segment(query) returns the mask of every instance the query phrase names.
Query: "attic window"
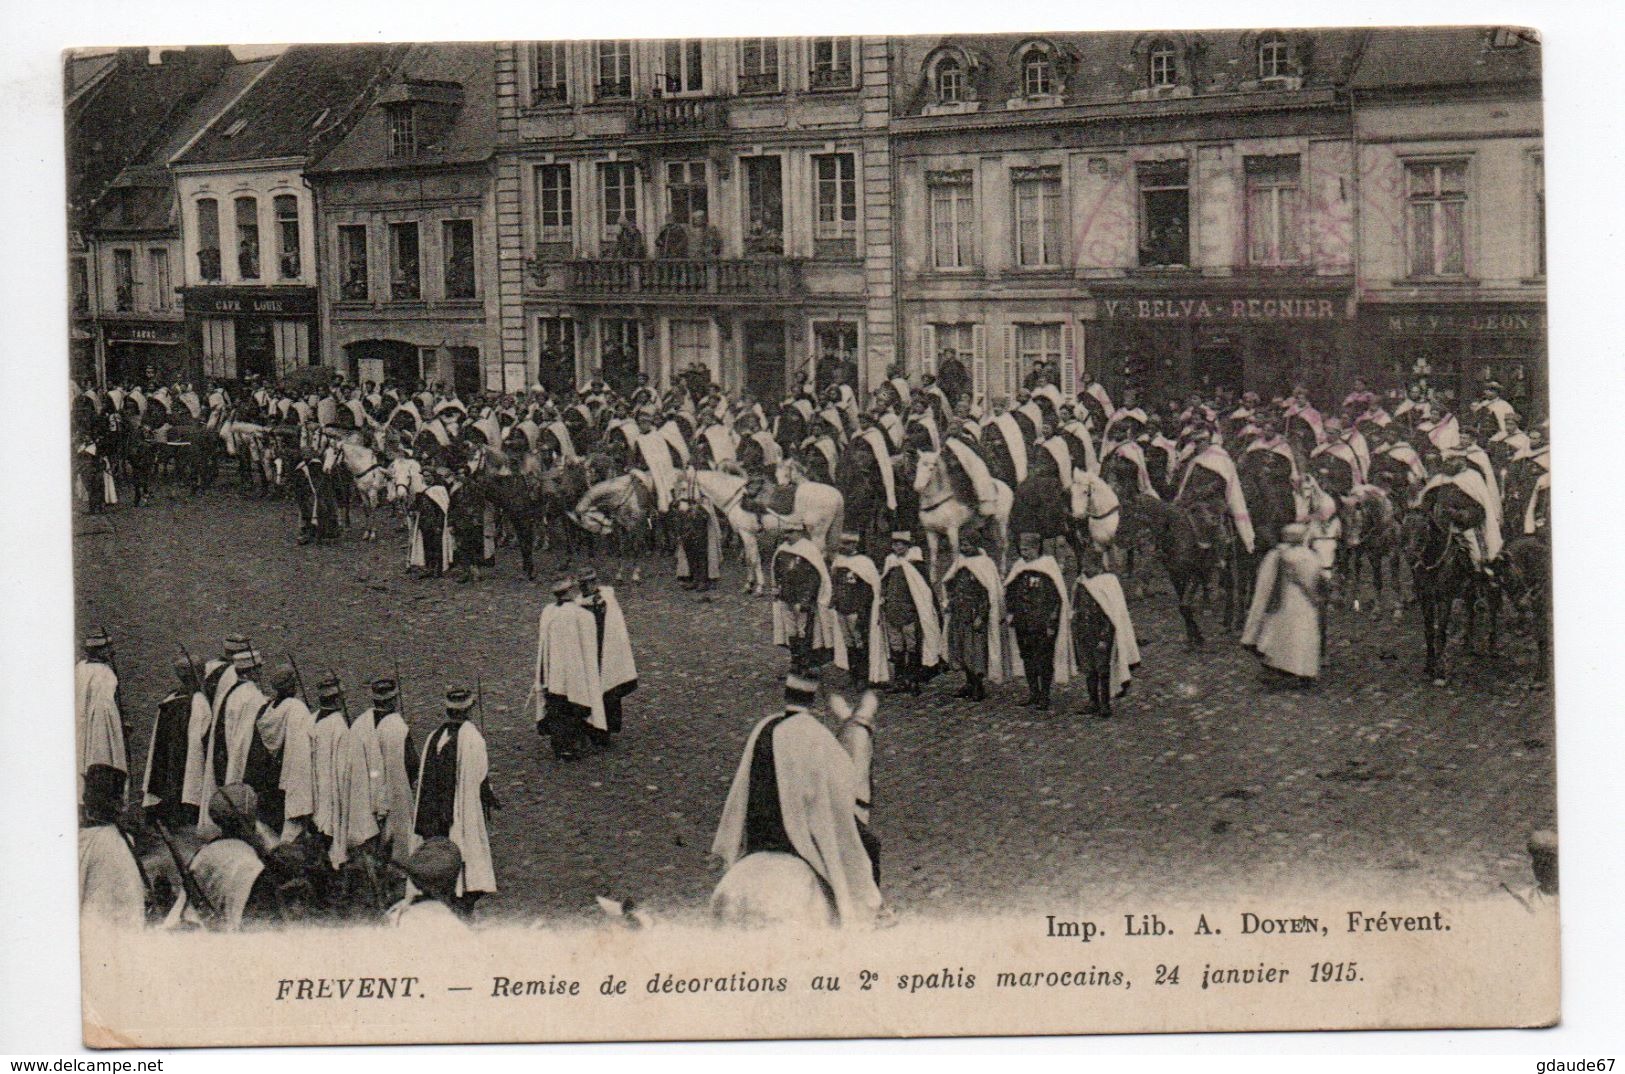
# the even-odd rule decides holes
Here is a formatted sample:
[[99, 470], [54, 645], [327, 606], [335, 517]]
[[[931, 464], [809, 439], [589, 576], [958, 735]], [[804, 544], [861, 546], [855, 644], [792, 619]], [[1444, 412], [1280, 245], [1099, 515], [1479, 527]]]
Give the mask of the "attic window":
[[1278, 33], [1262, 38], [1257, 47], [1259, 78], [1263, 80], [1284, 79], [1295, 73], [1291, 47], [1287, 39]]
[[935, 87], [937, 100], [941, 103], [956, 103], [963, 99], [965, 92], [964, 70], [958, 60], [952, 57], [946, 57], [938, 63], [935, 73]]
[[1164, 39], [1153, 42], [1147, 54], [1149, 84], [1153, 89], [1175, 86], [1178, 82], [1177, 51], [1173, 43]]
[[236, 135], [246, 128], [248, 121], [246, 118], [240, 118], [235, 120], [223, 130], [222, 137], [229, 138]]
[[397, 157], [413, 157], [418, 153], [417, 111], [413, 103], [400, 103], [388, 106], [386, 110], [388, 115], [390, 127], [390, 155]]
[[1024, 96], [1031, 98], [1051, 95], [1055, 90], [1055, 70], [1053, 61], [1047, 49], [1041, 46], [1033, 46], [1024, 53], [1022, 60], [1022, 83]]

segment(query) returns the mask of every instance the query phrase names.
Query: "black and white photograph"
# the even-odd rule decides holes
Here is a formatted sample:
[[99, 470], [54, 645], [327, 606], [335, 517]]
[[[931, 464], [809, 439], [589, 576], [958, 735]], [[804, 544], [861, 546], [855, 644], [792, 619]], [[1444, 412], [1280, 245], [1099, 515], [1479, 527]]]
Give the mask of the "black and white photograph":
[[[88, 1046], [1550, 1025], [1558, 1016], [1558, 861], [1542, 35], [1523, 25], [1313, 28], [90, 47], [63, 53], [79, 884]], [[142, 985], [163, 964], [200, 967], [178, 991]], [[176, 1008], [213, 992], [222, 1017], [181, 1022]], [[870, 1023], [846, 1010], [873, 989], [893, 1005]]]

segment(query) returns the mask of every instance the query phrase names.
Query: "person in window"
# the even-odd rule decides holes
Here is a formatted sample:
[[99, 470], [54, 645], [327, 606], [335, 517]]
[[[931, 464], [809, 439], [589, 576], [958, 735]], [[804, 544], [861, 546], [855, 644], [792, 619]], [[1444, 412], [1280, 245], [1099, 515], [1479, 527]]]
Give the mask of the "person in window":
[[674, 216], [659, 232], [656, 239], [656, 256], [661, 259], [682, 259], [689, 256], [689, 234], [684, 222]]
[[623, 213], [619, 219], [617, 232], [613, 249], [613, 256], [618, 259], [627, 260], [643, 260], [646, 256], [645, 242], [643, 234], [635, 222]]
[[723, 252], [723, 240], [720, 230], [709, 224], [706, 212], [700, 211], [692, 214], [690, 227], [692, 232], [690, 245], [696, 255], [705, 258], [713, 259], [721, 257]]
[[955, 406], [969, 394], [970, 376], [964, 364], [959, 358], [953, 347], [943, 347], [939, 354], [937, 369], [937, 381], [950, 403]]
[[747, 256], [777, 256], [782, 254], [783, 246], [782, 236], [777, 230], [767, 227], [761, 218], [754, 218], [751, 223], [745, 242], [745, 252]]
[[239, 246], [239, 274], [245, 278], [257, 278], [259, 274], [259, 250], [257, 240], [249, 238], [243, 238]]

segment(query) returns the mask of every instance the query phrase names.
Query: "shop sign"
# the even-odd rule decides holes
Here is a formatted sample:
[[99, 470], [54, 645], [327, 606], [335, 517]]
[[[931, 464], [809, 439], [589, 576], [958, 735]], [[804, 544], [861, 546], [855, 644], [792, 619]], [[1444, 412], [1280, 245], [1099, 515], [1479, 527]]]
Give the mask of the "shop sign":
[[1206, 297], [1173, 297], [1102, 299], [1099, 304], [1107, 319], [1170, 322], [1294, 322], [1339, 320], [1345, 316], [1343, 299], [1332, 297], [1303, 296], [1237, 297], [1210, 296]]
[[1443, 334], [1460, 334], [1471, 333], [1525, 335], [1544, 332], [1545, 326], [1544, 315], [1538, 312], [1485, 310], [1481, 311], [1453, 311], [1390, 313], [1384, 315], [1385, 330], [1390, 334], [1403, 335], [1436, 333]]
[[106, 331], [110, 342], [128, 342], [170, 344], [180, 343], [181, 330], [179, 325], [163, 324], [161, 325], [121, 325], [108, 327]]
[[223, 314], [273, 317], [284, 316], [309, 316], [315, 313], [314, 290], [307, 288], [300, 288], [286, 293], [258, 290], [225, 289], [191, 290], [185, 294], [185, 305], [188, 312], [207, 314]]

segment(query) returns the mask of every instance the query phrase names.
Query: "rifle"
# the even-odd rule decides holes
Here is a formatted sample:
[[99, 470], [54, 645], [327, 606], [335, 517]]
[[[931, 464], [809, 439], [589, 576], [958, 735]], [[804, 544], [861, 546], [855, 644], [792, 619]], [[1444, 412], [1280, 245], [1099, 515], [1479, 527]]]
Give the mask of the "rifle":
[[183, 642], [179, 647], [187, 661], [190, 670], [193, 676], [194, 686], [194, 693], [202, 691], [204, 687], [202, 670], [192, 657]]
[[479, 718], [479, 723], [482, 739], [485, 734], [485, 720], [483, 708], [483, 692], [482, 685], [479, 673], [476, 671], [476, 691], [477, 711]]
[[209, 923], [217, 920], [219, 912], [203, 891], [167, 830], [163, 822], [154, 820], [154, 825], [170, 854], [178, 873], [189, 905], [196, 907]]
[[290, 648], [288, 651], [288, 658], [296, 679], [297, 684], [300, 692], [301, 698], [307, 709], [310, 708], [307, 690], [298, 667], [297, 662]]
[[406, 715], [404, 705], [404, 690], [399, 668], [398, 657], [392, 654], [392, 661], [397, 693], [397, 710], [404, 721]]

